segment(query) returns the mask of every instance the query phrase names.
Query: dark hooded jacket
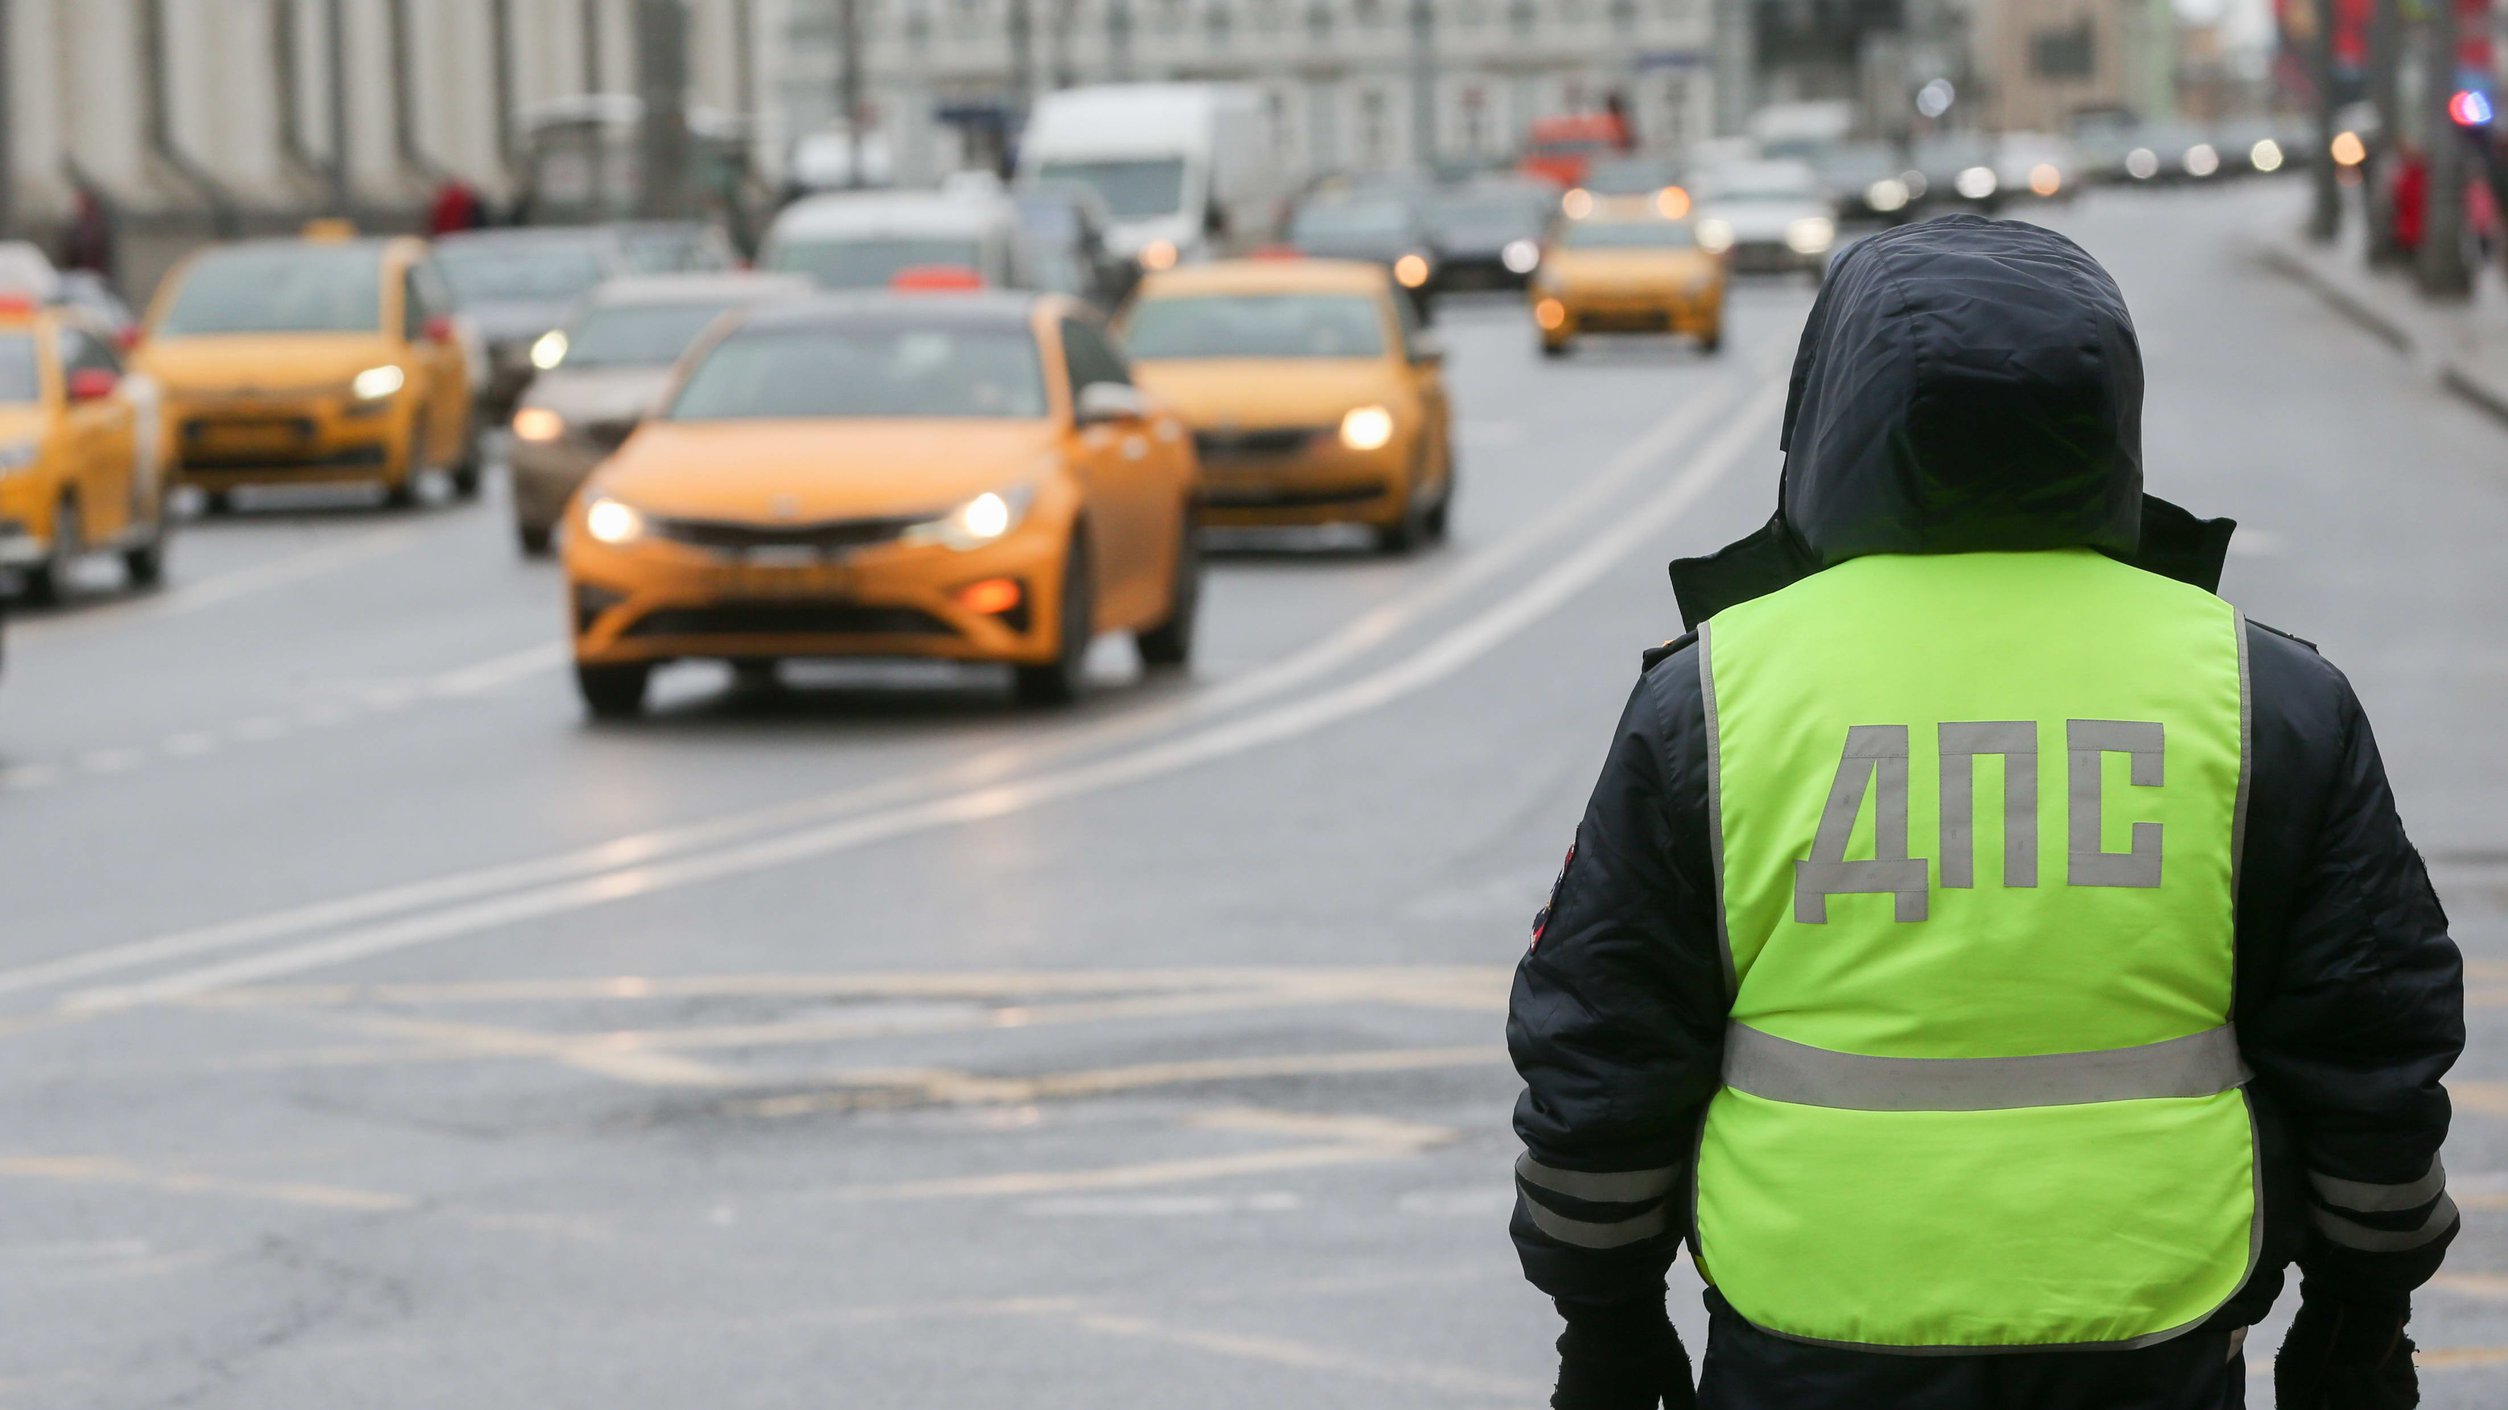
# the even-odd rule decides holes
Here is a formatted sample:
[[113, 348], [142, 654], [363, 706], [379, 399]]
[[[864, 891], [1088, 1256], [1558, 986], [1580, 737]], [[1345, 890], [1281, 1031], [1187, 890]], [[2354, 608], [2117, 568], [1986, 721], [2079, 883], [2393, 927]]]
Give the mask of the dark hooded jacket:
[[[1861, 554], [2087, 548], [2215, 591], [2231, 529], [2142, 494], [2140, 350], [2119, 290], [2098, 263], [2063, 236], [2022, 223], [1954, 217], [1877, 234], [1843, 253], [1811, 314], [1793, 370], [1779, 511], [1761, 531], [1711, 556], [1671, 566], [1685, 626]], [[2369, 724], [2345, 678], [2303, 641], [2250, 623], [2251, 798], [2236, 900], [2234, 1021], [2250, 1068], [2266, 1164], [2265, 1257], [2213, 1326], [2246, 1326], [2269, 1308], [2294, 1260], [2316, 1291], [2366, 1301], [2400, 1300], [2434, 1272], [2457, 1223], [2435, 1163], [2450, 1111], [2440, 1080], [2463, 1044], [2460, 959], [2420, 858], [2402, 830]], [[1508, 1043], [1525, 1085], [1514, 1120], [1529, 1159], [1553, 1171], [1624, 1175], [1621, 1181], [1521, 1180], [1512, 1229], [1528, 1278], [1555, 1298], [1596, 1303], [1657, 1296], [1686, 1224], [1688, 1164], [1705, 1104], [1717, 1088], [1730, 991], [1722, 967], [1708, 805], [1709, 755], [1694, 635], [1650, 651], [1512, 993]], [[1844, 1386], [1798, 1405], [1916, 1403]], [[1909, 1359], [1798, 1348], [1804, 1360], [1886, 1362], [1903, 1379]], [[1613, 1198], [1668, 1183], [1661, 1198]]]

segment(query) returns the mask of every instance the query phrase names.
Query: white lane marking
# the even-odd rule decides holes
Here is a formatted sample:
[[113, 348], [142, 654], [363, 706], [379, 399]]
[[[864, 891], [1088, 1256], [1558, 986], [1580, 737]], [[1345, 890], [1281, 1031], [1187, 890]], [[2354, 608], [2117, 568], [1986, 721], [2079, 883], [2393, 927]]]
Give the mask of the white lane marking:
[[[1231, 757], [1365, 713], [1453, 674], [1584, 591], [1639, 544], [1661, 531], [1735, 465], [1782, 403], [1783, 386], [1764, 387], [1664, 488], [1585, 540], [1519, 591], [1459, 624], [1419, 652], [1333, 688], [1128, 752], [669, 860], [623, 865], [603, 873], [365, 927], [125, 986], [81, 991], [62, 1001], [64, 1010], [90, 1012], [159, 1001], [404, 950], [527, 920], [784, 865], [957, 824], [989, 820]], [[138, 945], [209, 948], [192, 932]], [[345, 909], [371, 904], [366, 897], [333, 904]], [[23, 980], [28, 970], [0, 977], [0, 985]], [[50, 965], [56, 971], [84, 956]]]
[[548, 642], [494, 657], [430, 677], [423, 687], [425, 694], [439, 698], [473, 696], [491, 692], [535, 675], [557, 670], [569, 660], [569, 647], [563, 642]]
[[367, 531], [282, 558], [184, 584], [161, 594], [134, 598], [65, 615], [28, 621], [12, 626], [12, 634], [37, 641], [70, 634], [92, 627], [186, 614], [386, 556], [412, 544], [424, 526], [412, 524]]
[[[0, 970], [0, 994], [17, 993], [371, 920], [399, 913], [622, 868], [755, 835], [808, 825], [951, 788], [998, 780], [1021, 768], [1251, 704], [1336, 670], [1423, 618], [1507, 574], [1657, 464], [1671, 449], [1731, 412], [1736, 387], [1677, 406], [1616, 453], [1599, 471], [1536, 518], [1437, 578], [1396, 596], [1300, 652], [1167, 706], [1152, 705], [1054, 736], [993, 749], [940, 770], [860, 785], [695, 824], [636, 833], [550, 856], [441, 876]], [[368, 687], [359, 698], [376, 713], [409, 704], [418, 687], [396, 683]], [[1762, 385], [1774, 369], [1759, 369]]]

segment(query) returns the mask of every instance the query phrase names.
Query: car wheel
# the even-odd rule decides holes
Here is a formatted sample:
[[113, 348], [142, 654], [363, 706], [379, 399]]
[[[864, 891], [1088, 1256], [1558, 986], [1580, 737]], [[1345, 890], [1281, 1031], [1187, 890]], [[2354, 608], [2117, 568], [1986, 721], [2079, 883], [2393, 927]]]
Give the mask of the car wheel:
[[1169, 615], [1165, 620], [1137, 635], [1136, 645], [1144, 666], [1155, 669], [1176, 669], [1189, 664], [1193, 649], [1203, 573], [1198, 534], [1189, 513], [1180, 516], [1174, 578], [1171, 586]]
[[1566, 356], [1572, 347], [1568, 340], [1544, 340], [1540, 345], [1541, 355], [1546, 358], [1555, 359]]
[[1441, 494], [1435, 503], [1422, 517], [1421, 526], [1425, 537], [1429, 542], [1442, 543], [1449, 537], [1451, 508], [1458, 486], [1458, 471], [1450, 448], [1446, 458], [1446, 471]]
[[1400, 518], [1391, 524], [1375, 526], [1372, 530], [1376, 548], [1382, 553], [1397, 555], [1411, 553], [1430, 537], [1428, 522], [1434, 506], [1422, 503], [1422, 479], [1415, 473], [1411, 480], [1410, 491]]
[[127, 582], [132, 587], [142, 589], [153, 588], [162, 583], [170, 532], [164, 506], [160, 503], [149, 537], [140, 543], [125, 549], [121, 555]]
[[232, 493], [225, 489], [205, 491], [202, 498], [202, 511], [204, 515], [212, 517], [228, 515], [234, 512], [235, 505]]
[[405, 451], [402, 473], [398, 479], [388, 484], [385, 493], [385, 505], [395, 509], [409, 509], [419, 504], [418, 483], [424, 464], [423, 448], [425, 443], [423, 424], [414, 425]]
[[1703, 353], [1711, 355], [1718, 353], [1723, 345], [1723, 336], [1721, 326], [1719, 325], [1699, 338], [1699, 348]]
[[643, 714], [652, 669], [651, 664], [595, 665], [579, 663], [576, 668], [578, 688], [588, 712], [598, 720], [622, 720], [635, 718]]
[[476, 499], [484, 482], [481, 440], [475, 419], [464, 428], [462, 459], [450, 471], [451, 485], [456, 496], [461, 499]]
[[553, 543], [553, 531], [550, 527], [519, 524], [516, 531], [519, 549], [524, 556], [534, 558], [546, 557], [551, 551]]
[[1078, 700], [1085, 683], [1085, 662], [1093, 630], [1090, 571], [1084, 540], [1075, 536], [1067, 552], [1060, 607], [1056, 658], [1046, 664], [1014, 667], [1014, 691], [1021, 703], [1033, 706], [1062, 706]]
[[29, 601], [40, 604], [56, 604], [66, 595], [76, 562], [82, 550], [83, 532], [76, 500], [65, 496], [55, 510], [51, 543], [44, 559], [26, 570], [23, 591]]

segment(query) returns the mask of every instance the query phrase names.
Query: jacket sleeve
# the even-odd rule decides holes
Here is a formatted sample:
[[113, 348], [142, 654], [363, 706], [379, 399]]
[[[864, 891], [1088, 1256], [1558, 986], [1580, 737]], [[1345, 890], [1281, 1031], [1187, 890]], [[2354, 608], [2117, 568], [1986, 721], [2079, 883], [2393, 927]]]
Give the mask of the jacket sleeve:
[[1709, 842], [1704, 715], [1694, 647], [1660, 656], [1629, 699], [1561, 873], [1515, 976], [1508, 1025], [1509, 1049], [1525, 1084], [1514, 1118], [1523, 1145], [1511, 1228], [1527, 1278], [1544, 1292], [1572, 1303], [1661, 1297], [1665, 1274], [1686, 1226], [1688, 1171], [1698, 1120], [1718, 1084], [1727, 999]]
[[2380, 1302], [2402, 1299], [2434, 1273], [2460, 1224], [2439, 1157], [2451, 1110], [2441, 1079], [2464, 1045], [2461, 960], [2420, 856], [2404, 832], [2369, 722], [2342, 675], [2290, 639], [2251, 631], [2256, 771], [2249, 806], [2248, 866], [2239, 889], [2242, 956], [2238, 1020], [2243, 1050], [2265, 1095], [2286, 1121], [2304, 1181], [2307, 1230], [2297, 1258], [2307, 1282], [2338, 1298]]

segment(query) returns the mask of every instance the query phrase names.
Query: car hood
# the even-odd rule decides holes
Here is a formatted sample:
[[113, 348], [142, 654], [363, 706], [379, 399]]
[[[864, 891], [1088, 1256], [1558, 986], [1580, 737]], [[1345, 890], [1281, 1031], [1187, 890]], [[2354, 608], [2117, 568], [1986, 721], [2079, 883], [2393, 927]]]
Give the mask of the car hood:
[[151, 338], [134, 357], [135, 370], [148, 374], [173, 391], [308, 391], [342, 386], [364, 369], [400, 361], [405, 349], [379, 332], [367, 333], [269, 333], [197, 335]]
[[2022, 222], [1951, 215], [1874, 234], [1840, 254], [1812, 309], [1795, 360], [1781, 446], [1785, 453], [1777, 515], [1757, 533], [1708, 558], [1676, 562], [1672, 575], [1688, 623], [1833, 565], [1865, 555], [2091, 548], [2195, 585], [2215, 589], [2233, 523], [2196, 517], [2142, 493], [2141, 412], [2145, 377], [2137, 337], [2119, 289], [2104, 269], [2069, 238]]
[[1690, 283], [1713, 274], [1715, 257], [1693, 250], [1608, 250], [1554, 250], [1541, 268], [1544, 286], [1569, 293], [1623, 289], [1686, 288]]
[[531, 341], [562, 324], [571, 308], [570, 302], [483, 302], [466, 305], [463, 311], [469, 316], [482, 339], [491, 344], [505, 344]]
[[570, 370], [564, 367], [536, 375], [522, 403], [555, 411], [570, 423], [641, 419], [668, 386], [673, 371], [668, 366]]
[[1381, 359], [1166, 359], [1135, 361], [1135, 380], [1173, 406], [1187, 424], [1198, 429], [1220, 428], [1311, 427], [1335, 425], [1352, 407], [1389, 400], [1397, 391], [1398, 378]]
[[1780, 240], [1795, 221], [1810, 218], [1828, 218], [1832, 212], [1827, 204], [1790, 200], [1780, 201], [1754, 201], [1714, 202], [1701, 207], [1701, 218], [1721, 219], [1730, 225], [1739, 241]]
[[665, 516], [774, 523], [937, 515], [976, 495], [1038, 478], [1051, 459], [1061, 431], [1050, 421], [933, 420], [645, 422], [597, 474], [592, 491], [611, 494], [646, 512]]

